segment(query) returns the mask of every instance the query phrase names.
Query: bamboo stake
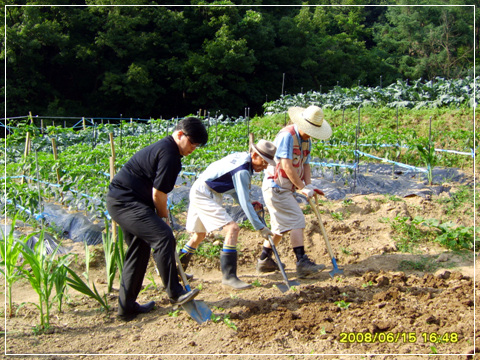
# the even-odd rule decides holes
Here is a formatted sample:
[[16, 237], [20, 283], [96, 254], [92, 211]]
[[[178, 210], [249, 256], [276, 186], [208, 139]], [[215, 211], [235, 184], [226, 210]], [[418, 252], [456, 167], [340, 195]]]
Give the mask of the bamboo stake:
[[110, 144], [111, 150], [111, 155], [115, 161], [116, 154], [115, 156], [115, 151], [114, 136], [113, 138], [114, 134], [113, 133], [109, 133]]
[[[110, 181], [112, 181], [115, 174], [115, 160], [114, 156], [112, 156], [109, 158], [110, 162]], [[112, 237], [114, 242], [118, 241], [117, 240], [117, 226], [116, 222], [112, 219]]]
[[[51, 139], [53, 152], [55, 163], [58, 159], [57, 150], [56, 146], [56, 142], [55, 138], [53, 138]], [[57, 182], [61, 185], [60, 174], [58, 167], [56, 168]]]
[[[109, 133], [110, 142], [111, 150], [111, 157], [109, 158], [110, 164], [110, 182], [112, 181], [115, 175], [115, 150], [113, 133]], [[116, 222], [112, 219], [112, 237], [115, 242], [117, 241], [117, 226]]]
[[[27, 158], [27, 157], [29, 154], [31, 145], [31, 141], [30, 132], [27, 132], [26, 137], [25, 147], [24, 152], [24, 165], [25, 165]], [[22, 177], [21, 182], [21, 184], [24, 184], [25, 179], [26, 178]], [[25, 171], [23, 171], [23, 175], [25, 175]]]

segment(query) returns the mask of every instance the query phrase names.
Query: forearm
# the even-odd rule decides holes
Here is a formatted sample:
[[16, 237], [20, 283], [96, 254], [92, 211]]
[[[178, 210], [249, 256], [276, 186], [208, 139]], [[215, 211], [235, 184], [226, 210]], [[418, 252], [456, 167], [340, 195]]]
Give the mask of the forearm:
[[305, 185], [307, 185], [311, 184], [311, 169], [309, 164], [304, 164], [304, 181]]
[[168, 217], [168, 213], [167, 204], [168, 195], [154, 188], [153, 189], [152, 193], [153, 199], [153, 200], [157, 215], [162, 218], [166, 218]]
[[289, 179], [298, 189], [302, 189], [305, 185], [304, 183], [295, 170], [293, 166], [292, 160], [286, 158], [282, 158], [281, 160], [281, 164], [282, 168], [285, 172]]

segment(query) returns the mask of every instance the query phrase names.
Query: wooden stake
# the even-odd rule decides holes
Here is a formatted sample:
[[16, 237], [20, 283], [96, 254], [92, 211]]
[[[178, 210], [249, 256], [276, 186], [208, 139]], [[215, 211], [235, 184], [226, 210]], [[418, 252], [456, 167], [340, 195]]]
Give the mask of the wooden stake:
[[[26, 137], [25, 147], [24, 152], [24, 164], [26, 163], [27, 157], [30, 151], [31, 141], [30, 136], [30, 132], [27, 132]], [[21, 183], [22, 184], [23, 184], [25, 179], [22, 176]], [[23, 171], [23, 175], [25, 175], [25, 171]]]
[[[55, 162], [58, 160], [56, 144], [56, 142], [55, 138], [53, 138], [51, 139], [52, 145], [54, 158]], [[61, 183], [59, 170], [57, 167], [56, 169], [57, 181], [60, 185]]]
[[[110, 181], [112, 181], [115, 175], [115, 158], [116, 157], [112, 156], [109, 158], [110, 162]], [[112, 219], [112, 237], [115, 243], [117, 240], [117, 226], [116, 222]], [[114, 154], [114, 150], [112, 150], [113, 152]]]
[[110, 143], [111, 151], [111, 155], [115, 161], [115, 147], [114, 142], [113, 133], [109, 133]]

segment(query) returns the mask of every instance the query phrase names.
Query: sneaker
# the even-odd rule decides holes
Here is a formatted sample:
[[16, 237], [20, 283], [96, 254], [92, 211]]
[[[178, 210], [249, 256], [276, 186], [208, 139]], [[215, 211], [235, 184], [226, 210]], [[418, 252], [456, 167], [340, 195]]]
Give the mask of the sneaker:
[[325, 265], [321, 264], [316, 264], [310, 260], [306, 254], [304, 254], [302, 258], [296, 263], [296, 267], [297, 275], [300, 278], [316, 273], [321, 270], [325, 269]]
[[[264, 260], [258, 259], [256, 267], [257, 272], [262, 273], [273, 272], [279, 270], [280, 270], [278, 264], [270, 257], [266, 257], [268, 258], [262, 259]], [[284, 266], [283, 262], [282, 265]]]
[[194, 299], [199, 293], [200, 292], [198, 288], [196, 288], [189, 291], [184, 290], [182, 294], [176, 297], [174, 297], [170, 298], [170, 302], [175, 306], [179, 306], [184, 304]]

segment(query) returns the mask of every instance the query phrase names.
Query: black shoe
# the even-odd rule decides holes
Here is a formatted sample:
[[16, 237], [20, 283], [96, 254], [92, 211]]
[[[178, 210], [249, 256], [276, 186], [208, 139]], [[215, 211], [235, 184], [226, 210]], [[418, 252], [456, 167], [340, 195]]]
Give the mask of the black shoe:
[[174, 297], [170, 298], [170, 302], [175, 306], [179, 306], [194, 299], [199, 293], [199, 289], [195, 288], [188, 292], [184, 290], [184, 292], [180, 295], [178, 297]]
[[150, 311], [154, 308], [155, 304], [155, 301], [151, 301], [146, 304], [142, 305], [135, 303], [134, 309], [132, 311], [122, 312], [118, 311], [118, 317], [123, 320], [126, 321], [130, 321], [134, 319], [138, 314], [151, 312]]
[[[194, 255], [191, 253], [184, 253], [180, 251], [178, 254], [180, 259], [180, 262], [185, 273], [185, 275], [188, 281], [190, 281], [194, 278], [193, 274], [190, 274], [185, 272], [191, 259], [191, 257]], [[179, 274], [179, 281], [182, 281], [180, 274], [180, 272], [177, 266], [177, 271]]]

